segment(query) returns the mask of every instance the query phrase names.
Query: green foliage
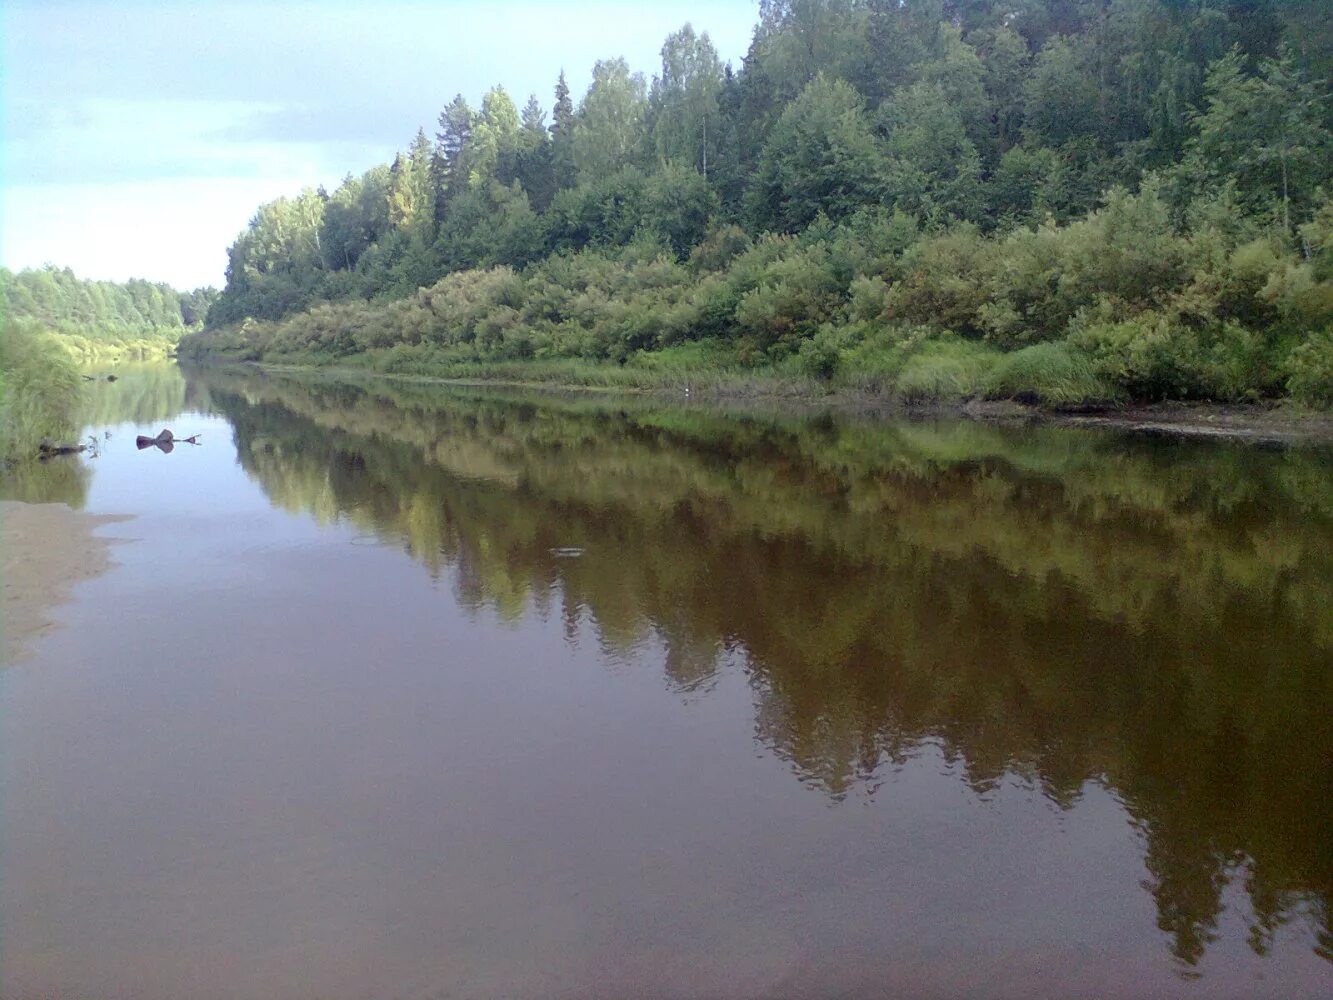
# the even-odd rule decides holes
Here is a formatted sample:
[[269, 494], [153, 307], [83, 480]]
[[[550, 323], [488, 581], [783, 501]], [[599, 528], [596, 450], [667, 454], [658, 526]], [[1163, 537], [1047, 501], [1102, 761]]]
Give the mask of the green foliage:
[[602, 177], [630, 162], [641, 153], [645, 135], [646, 85], [641, 74], [631, 73], [625, 59], [599, 60], [593, 67], [592, 82], [574, 121], [572, 137], [572, 155], [580, 180], [587, 181]]
[[887, 133], [886, 149], [890, 159], [884, 168], [886, 196], [899, 208], [931, 224], [977, 218], [982, 201], [981, 159], [968, 134], [964, 113], [954, 96], [939, 84], [919, 83], [898, 91], [881, 112], [881, 121]]
[[1071, 139], [1087, 134], [1089, 122], [1095, 120], [1099, 109], [1099, 91], [1088, 57], [1065, 37], [1057, 37], [1050, 40], [1037, 55], [1027, 82], [1025, 95], [1026, 127], [1035, 142], [1057, 148]]
[[792, 232], [809, 224], [820, 214], [839, 219], [879, 199], [885, 166], [858, 93], [844, 81], [819, 76], [783, 111], [769, 136], [750, 195], [749, 214], [756, 228]]
[[1240, 51], [1233, 51], [1209, 66], [1206, 83], [1206, 109], [1198, 114], [1183, 171], [1198, 185], [1220, 184], [1233, 178], [1246, 206], [1253, 212], [1278, 211], [1285, 231], [1290, 232], [1294, 218], [1305, 214], [1313, 203], [1318, 186], [1328, 179], [1328, 162], [1333, 153], [1333, 139], [1323, 121], [1326, 93], [1306, 80], [1290, 56], [1280, 60], [1264, 60], [1257, 75], [1246, 71]]
[[736, 326], [741, 334], [751, 337], [763, 349], [777, 348], [781, 353], [798, 348], [800, 340], [813, 334], [821, 325], [833, 319], [842, 303], [844, 288], [830, 268], [830, 249], [823, 243], [792, 250], [765, 267], [757, 285], [740, 298], [735, 311]]
[[1102, 402], [1115, 398], [1117, 392], [1098, 375], [1090, 358], [1063, 342], [1032, 345], [1003, 355], [990, 373], [986, 386], [986, 395], [995, 398], [1006, 398], [1056, 407]]
[[1122, 322], [1087, 322], [1070, 337], [1070, 344], [1092, 356], [1095, 374], [1133, 398], [1153, 400], [1170, 399], [1206, 399], [1230, 401], [1272, 392], [1276, 382], [1271, 349], [1263, 338], [1234, 323], [1222, 323], [1201, 329], [1185, 326], [1163, 314], [1149, 311]]
[[654, 78], [649, 103], [653, 147], [661, 162], [680, 164], [707, 177], [709, 162], [717, 163], [723, 134], [718, 101], [724, 85], [723, 66], [706, 32], [698, 36], [688, 22], [682, 29], [668, 36], [661, 51], [662, 74]]
[[481, 114], [473, 130], [468, 151], [468, 186], [479, 184], [495, 176], [502, 163], [511, 163], [518, 150], [520, 142], [520, 122], [518, 110], [503, 87], [493, 87], [483, 98]]
[[[726, 343], [739, 364], [833, 384], [856, 382], [888, 393], [905, 369], [912, 393], [953, 397], [980, 392], [962, 356], [916, 355], [905, 345], [962, 338], [1017, 353], [993, 391], [1059, 405], [1100, 394], [1236, 399], [1280, 396], [1306, 384], [1284, 367], [1299, 346], [1333, 323], [1333, 267], [1329, 244], [1333, 174], [1326, 82], [1328, 20], [1230, 0], [1185, 4], [1164, 0], [1030, 0], [1001, 4], [945, 0], [776, 0], [764, 3], [744, 65], [723, 68], [707, 36], [686, 25], [666, 38], [651, 89], [621, 58], [597, 62], [589, 90], [577, 107], [561, 74], [548, 127], [535, 97], [519, 112], [502, 87], [491, 88], [476, 113], [460, 95], [442, 110], [433, 146], [421, 131], [405, 153], [328, 193], [314, 190], [264, 205], [230, 249], [227, 289], [208, 317], [215, 333], [187, 339], [192, 354], [335, 361], [408, 346], [415, 366], [467, 351], [475, 363], [567, 359], [627, 364], [645, 351], [714, 340]], [[465, 302], [456, 322], [422, 306], [495, 281], [518, 290], [503, 302]]]
[[929, 325], [943, 329], [972, 333], [982, 330], [978, 314], [987, 301], [989, 276], [994, 269], [995, 250], [972, 227], [963, 225], [943, 234], [925, 239], [909, 248], [893, 270], [894, 281], [886, 297], [885, 314], [888, 318]]
[[911, 403], [967, 400], [982, 393], [998, 356], [995, 352], [981, 345], [959, 340], [928, 341], [907, 359], [897, 376], [896, 391], [902, 399]]
[[178, 292], [167, 285], [136, 279], [121, 283], [80, 279], [69, 269], [49, 265], [40, 269], [26, 269], [16, 273], [0, 267], [0, 316], [27, 321], [48, 329], [62, 328], [101, 332], [108, 336], [122, 337], [130, 333], [178, 336], [184, 327], [203, 324], [218, 294], [211, 288], [201, 288], [188, 292]]
[[72, 419], [81, 392], [82, 380], [74, 361], [61, 344], [60, 338], [43, 330], [34, 322], [6, 319], [0, 342], [0, 464], [33, 458], [40, 443], [46, 439], [66, 443], [77, 430]]
[[1286, 386], [1292, 397], [1299, 402], [1309, 406], [1327, 408], [1333, 406], [1333, 328], [1327, 328], [1313, 335], [1309, 340], [1295, 348], [1288, 357], [1285, 365], [1287, 376]]

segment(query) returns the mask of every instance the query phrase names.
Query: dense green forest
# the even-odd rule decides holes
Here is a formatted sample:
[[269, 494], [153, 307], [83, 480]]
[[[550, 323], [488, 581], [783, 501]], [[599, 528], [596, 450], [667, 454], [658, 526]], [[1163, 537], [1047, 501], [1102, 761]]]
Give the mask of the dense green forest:
[[719, 373], [792, 379], [923, 399], [986, 395], [1065, 403], [1120, 399], [1292, 397], [1318, 406], [1333, 402], [1333, 145], [1327, 87], [1333, 65], [1333, 21], [1325, 4], [1262, 0], [762, 0], [751, 46], [739, 69], [722, 63], [708, 36], [687, 25], [667, 38], [651, 82], [620, 59], [600, 60], [578, 105], [561, 73], [549, 117], [534, 95], [522, 108], [498, 85], [474, 109], [460, 94], [388, 165], [263, 205], [229, 250], [227, 281], [202, 333], [187, 337], [182, 350], [198, 356], [366, 365], [386, 372], [527, 375], [627, 383]]
[[0, 267], [0, 313], [7, 327], [19, 326], [61, 334], [60, 344], [80, 362], [124, 357], [141, 358], [164, 355], [173, 349], [186, 328], [202, 326], [218, 293], [210, 287], [181, 293], [167, 285], [135, 278], [123, 283], [78, 278], [69, 268], [47, 267], [14, 272]]

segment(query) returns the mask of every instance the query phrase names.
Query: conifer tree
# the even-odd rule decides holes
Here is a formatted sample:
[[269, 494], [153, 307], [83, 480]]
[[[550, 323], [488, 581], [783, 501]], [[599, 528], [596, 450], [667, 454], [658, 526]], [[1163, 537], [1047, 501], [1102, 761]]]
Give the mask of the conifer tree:
[[555, 101], [552, 111], [552, 122], [550, 126], [552, 171], [557, 188], [567, 188], [573, 186], [575, 179], [575, 167], [573, 154], [574, 108], [565, 74], [562, 68], [555, 89]]
[[444, 109], [438, 118], [439, 130], [436, 134], [436, 150], [440, 162], [437, 167], [443, 192], [442, 197], [446, 201], [461, 192], [466, 183], [467, 173], [464, 162], [476, 122], [476, 115], [462, 95], [458, 94]]

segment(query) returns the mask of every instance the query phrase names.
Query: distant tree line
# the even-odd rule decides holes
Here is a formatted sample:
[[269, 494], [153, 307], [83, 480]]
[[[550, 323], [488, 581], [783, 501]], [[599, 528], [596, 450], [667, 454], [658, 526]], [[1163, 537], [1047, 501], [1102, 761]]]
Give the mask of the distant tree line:
[[49, 329], [76, 329], [86, 334], [100, 330], [118, 334], [199, 326], [205, 322], [210, 307], [218, 293], [213, 288], [200, 288], [187, 292], [179, 292], [165, 284], [136, 279], [121, 283], [79, 279], [71, 269], [49, 266], [39, 269], [28, 269], [15, 273], [0, 267], [0, 314], [8, 319], [32, 321]]
[[[338, 355], [368, 349], [337, 332], [347, 317], [323, 304], [403, 300], [452, 276], [468, 287], [507, 289], [485, 308], [493, 336], [431, 334], [379, 311], [374, 348], [422, 342], [494, 357], [571, 356], [617, 360], [682, 339], [723, 338], [745, 355], [777, 363], [806, 349], [812, 372], [832, 373], [851, 345], [839, 331], [860, 321], [862, 336], [902, 343], [914, 327], [1012, 349], [1040, 340], [1081, 341], [1080, 356], [1165, 350], [1165, 372], [1147, 377], [1152, 393], [1214, 395], [1223, 382], [1250, 392], [1281, 392], [1292, 352], [1314, 343], [1298, 360], [1316, 384], [1333, 360], [1329, 235], [1333, 113], [1325, 87], [1333, 69], [1333, 20], [1323, 4], [1266, 0], [762, 0], [750, 48], [739, 70], [723, 64], [707, 35], [687, 25], [665, 39], [660, 71], [649, 81], [619, 58], [599, 61], [577, 106], [561, 73], [549, 118], [534, 95], [522, 108], [498, 85], [474, 108], [460, 95], [443, 107], [433, 137], [422, 128], [405, 152], [328, 192], [321, 187], [263, 205], [230, 249], [226, 286], [208, 317], [210, 328], [284, 319], [320, 306], [285, 350]], [[588, 271], [633, 270], [647, 259], [677, 287], [666, 306], [697, 305], [667, 322], [608, 314], [607, 296], [652, 291], [653, 276], [585, 281]], [[764, 270], [713, 296], [706, 278], [759, 246]], [[531, 268], [569, 293], [562, 302], [533, 305], [526, 292]], [[278, 328], [255, 327], [246, 347], [221, 339], [195, 349], [266, 351]], [[1106, 263], [1078, 241], [1104, 238], [1126, 249]], [[1166, 241], [1174, 255], [1165, 263], [1134, 252]], [[1210, 380], [1198, 376], [1205, 364], [1247, 371]], [[826, 348], [806, 347], [823, 332]]]

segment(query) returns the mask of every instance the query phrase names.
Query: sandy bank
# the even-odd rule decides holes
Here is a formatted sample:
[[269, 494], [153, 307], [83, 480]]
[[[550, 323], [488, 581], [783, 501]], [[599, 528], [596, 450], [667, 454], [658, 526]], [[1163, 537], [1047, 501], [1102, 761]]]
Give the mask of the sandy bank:
[[2, 641], [0, 645], [0, 667], [24, 660], [32, 641], [58, 627], [53, 610], [68, 600], [75, 584], [103, 573], [112, 565], [109, 549], [112, 541], [93, 535], [99, 525], [130, 519], [125, 516], [97, 516], [77, 512], [63, 504], [32, 504], [0, 500], [0, 590], [3, 600]]

